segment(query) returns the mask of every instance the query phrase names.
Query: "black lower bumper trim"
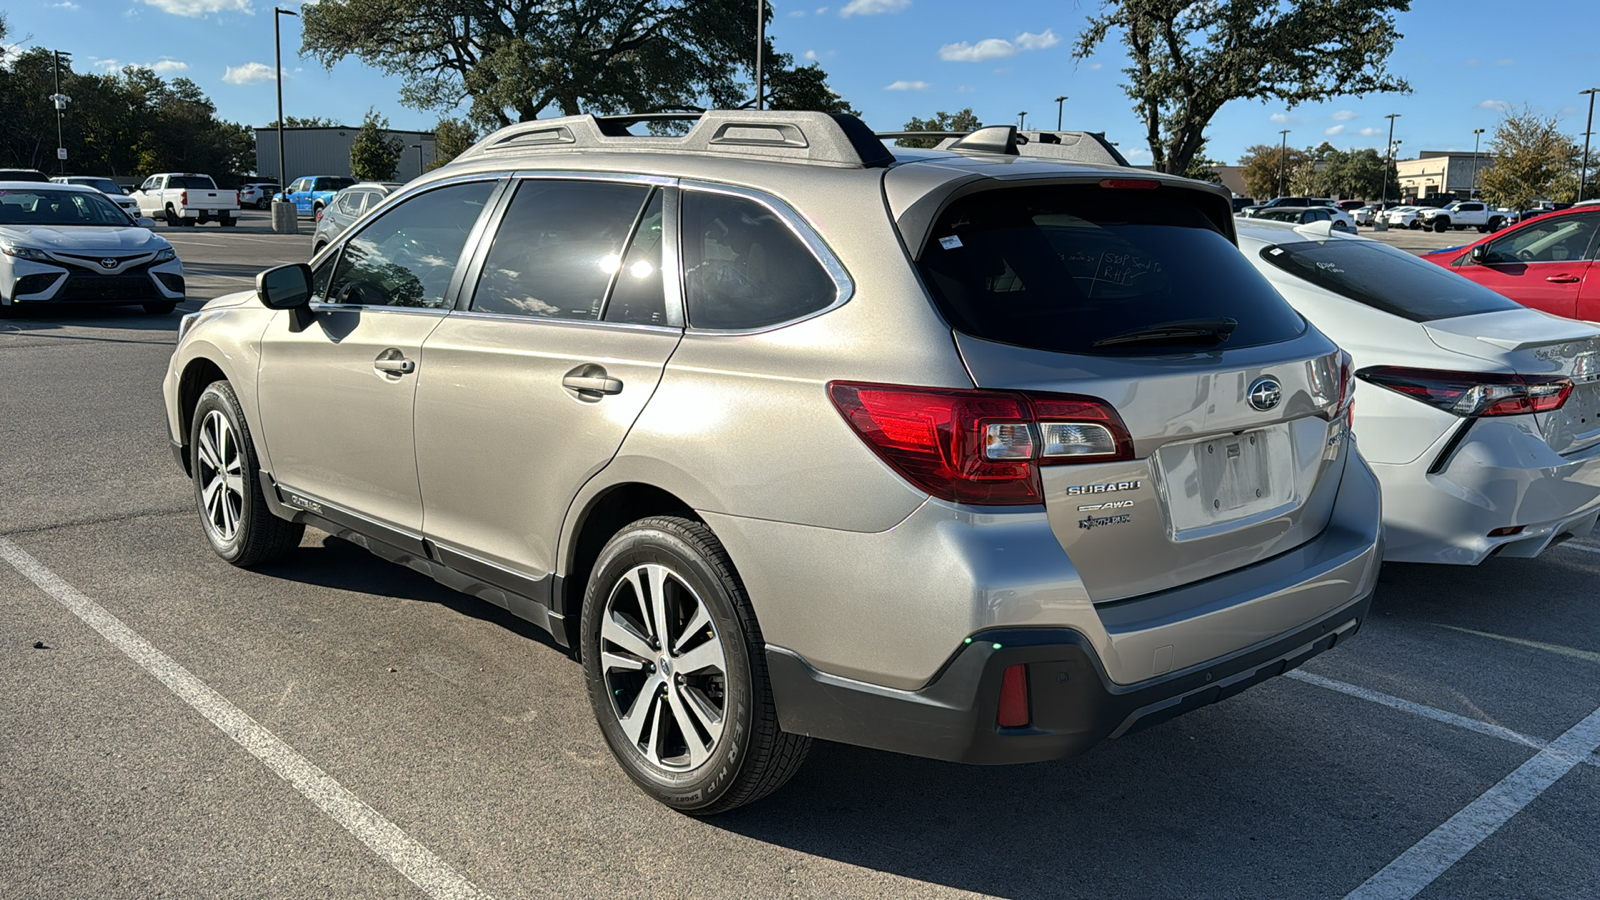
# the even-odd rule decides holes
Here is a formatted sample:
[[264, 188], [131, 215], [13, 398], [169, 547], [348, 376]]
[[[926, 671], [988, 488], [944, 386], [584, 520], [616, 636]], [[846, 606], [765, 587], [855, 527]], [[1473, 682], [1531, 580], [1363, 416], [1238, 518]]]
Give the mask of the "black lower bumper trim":
[[[1079, 755], [1101, 741], [1147, 727], [1223, 699], [1294, 668], [1356, 632], [1373, 602], [1370, 594], [1302, 628], [1260, 645], [1177, 672], [1129, 685], [1112, 683], [1087, 637], [1072, 629], [1004, 629], [983, 632], [957, 652], [934, 681], [918, 691], [893, 690], [819, 673], [797, 655], [778, 647], [767, 647], [768, 669], [781, 726], [792, 733], [922, 757], [977, 764], [1005, 764], [1043, 761]], [[995, 725], [1001, 681], [1006, 667], [1025, 664], [1032, 718], [1028, 726], [1007, 728]]]

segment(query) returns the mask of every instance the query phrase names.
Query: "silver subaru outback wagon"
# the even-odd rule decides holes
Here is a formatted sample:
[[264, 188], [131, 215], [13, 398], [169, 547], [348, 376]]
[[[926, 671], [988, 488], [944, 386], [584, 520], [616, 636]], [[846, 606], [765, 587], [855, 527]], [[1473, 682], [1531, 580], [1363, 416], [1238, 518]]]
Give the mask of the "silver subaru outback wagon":
[[1349, 358], [1287, 306], [1236, 250], [1229, 196], [1206, 184], [1070, 158], [1061, 139], [1022, 144], [1012, 129], [982, 129], [941, 151], [890, 150], [857, 119], [810, 112], [707, 112], [681, 137], [629, 135], [637, 119], [580, 116], [511, 125], [398, 193], [310, 261], [261, 273], [255, 291], [219, 298], [185, 321], [163, 387], [175, 455], [192, 477], [203, 533], [221, 557], [242, 567], [291, 554], [309, 523], [538, 623], [580, 658], [598, 725], [624, 771], [650, 795], [679, 810], [706, 815], [756, 800], [788, 780], [814, 737], [946, 760], [993, 764], [1055, 759], [1225, 697], [1294, 666], [1354, 633], [1369, 608], [1381, 554], [1379, 487], [1351, 441]]

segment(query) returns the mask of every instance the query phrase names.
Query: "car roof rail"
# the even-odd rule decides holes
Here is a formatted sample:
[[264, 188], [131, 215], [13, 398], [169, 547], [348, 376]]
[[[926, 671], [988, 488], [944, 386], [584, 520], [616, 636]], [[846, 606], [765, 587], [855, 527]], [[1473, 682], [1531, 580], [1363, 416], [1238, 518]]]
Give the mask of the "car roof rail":
[[[461, 161], [489, 158], [503, 154], [537, 151], [601, 150], [610, 152], [661, 151], [729, 156], [852, 168], [886, 167], [894, 161], [891, 152], [856, 116], [806, 111], [709, 110], [702, 113], [640, 113], [598, 117], [588, 114], [536, 120], [515, 124], [492, 133], [456, 158]], [[632, 135], [626, 130], [634, 124], [671, 121], [694, 123], [684, 135]]]
[[1131, 167], [1127, 159], [1099, 132], [1071, 131], [1024, 131], [1011, 126], [989, 126], [970, 131], [913, 131], [879, 132], [877, 136], [882, 139], [917, 138], [940, 138], [937, 149], [961, 152], [993, 153], [1014, 156]]

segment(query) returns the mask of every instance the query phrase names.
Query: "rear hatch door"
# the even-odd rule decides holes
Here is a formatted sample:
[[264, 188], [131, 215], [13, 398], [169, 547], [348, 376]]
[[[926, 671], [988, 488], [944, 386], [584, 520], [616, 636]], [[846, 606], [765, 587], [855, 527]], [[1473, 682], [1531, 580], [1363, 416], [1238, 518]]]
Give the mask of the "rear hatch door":
[[1128, 598], [1208, 578], [1290, 550], [1316, 536], [1327, 524], [1345, 457], [1343, 405], [1346, 375], [1339, 350], [1291, 309], [1233, 246], [1229, 204], [1207, 192], [1164, 182], [1128, 187], [1120, 182], [1003, 187], [958, 197], [937, 216], [917, 260], [925, 284], [956, 333], [956, 341], [977, 387], [1095, 397], [1113, 407], [1132, 440], [1132, 458], [1042, 466], [1042, 480], [1051, 527], [1097, 603]]

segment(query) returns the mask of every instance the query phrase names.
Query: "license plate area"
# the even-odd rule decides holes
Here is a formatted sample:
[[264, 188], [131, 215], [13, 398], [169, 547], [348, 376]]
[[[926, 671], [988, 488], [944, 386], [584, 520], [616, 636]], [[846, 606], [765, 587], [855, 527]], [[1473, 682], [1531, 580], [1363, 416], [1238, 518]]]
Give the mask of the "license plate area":
[[1270, 515], [1296, 501], [1295, 453], [1288, 423], [1218, 437], [1166, 445], [1157, 450], [1156, 455], [1168, 516], [1175, 538], [1198, 537], [1260, 517]]

